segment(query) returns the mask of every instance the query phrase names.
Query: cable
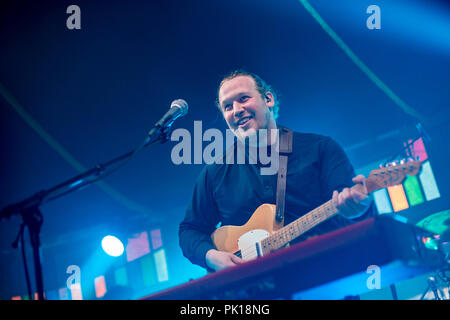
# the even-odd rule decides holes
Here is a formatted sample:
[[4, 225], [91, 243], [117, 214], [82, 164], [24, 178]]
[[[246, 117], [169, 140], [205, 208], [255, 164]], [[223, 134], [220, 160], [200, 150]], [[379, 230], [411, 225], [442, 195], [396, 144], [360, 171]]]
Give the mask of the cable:
[[422, 115], [407, 104], [399, 97], [378, 77], [374, 74], [344, 42], [337, 34], [325, 21], [313, 7], [309, 3], [307, 0], [299, 0], [299, 1], [324, 30], [336, 43], [344, 52], [362, 71], [367, 77], [401, 108], [404, 112], [413, 117], [424, 123], [424, 116]]
[[22, 258], [24, 266], [26, 281], [29, 298], [31, 301], [32, 299], [32, 293], [30, 281], [29, 273], [26, 260], [25, 246], [24, 241], [24, 233], [25, 223], [22, 223], [18, 234], [15, 240], [12, 244], [13, 249], [17, 249], [20, 240]]
[[20, 239], [21, 237], [21, 247], [22, 255], [24, 266], [26, 281], [29, 298], [31, 300], [33, 300], [29, 273], [27, 265], [25, 249], [24, 238], [24, 228], [22, 228], [21, 234]]

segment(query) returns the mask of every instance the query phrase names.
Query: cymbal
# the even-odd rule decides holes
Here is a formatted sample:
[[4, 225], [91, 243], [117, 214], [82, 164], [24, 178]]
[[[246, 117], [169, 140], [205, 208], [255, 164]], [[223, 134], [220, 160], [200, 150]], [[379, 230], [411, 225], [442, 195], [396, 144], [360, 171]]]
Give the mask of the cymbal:
[[432, 233], [441, 235], [445, 233], [450, 230], [450, 210], [445, 210], [440, 212], [433, 214], [425, 218], [416, 224], [417, 226], [422, 228]]

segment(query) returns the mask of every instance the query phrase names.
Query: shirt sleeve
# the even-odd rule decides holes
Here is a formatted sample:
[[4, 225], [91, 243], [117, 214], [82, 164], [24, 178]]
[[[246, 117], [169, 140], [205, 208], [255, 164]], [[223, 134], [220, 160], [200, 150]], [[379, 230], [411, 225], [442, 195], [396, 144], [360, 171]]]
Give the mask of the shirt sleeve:
[[327, 201], [331, 199], [334, 190], [341, 191], [345, 188], [353, 186], [352, 179], [355, 175], [354, 169], [347, 156], [339, 144], [330, 137], [324, 137], [320, 144], [319, 150], [320, 156], [319, 155], [321, 188], [323, 197], [325, 197], [322, 201]]
[[205, 257], [208, 250], [215, 248], [210, 235], [215, 230], [219, 220], [218, 210], [213, 199], [213, 193], [209, 179], [207, 166], [205, 166], [197, 179], [191, 201], [187, 208], [185, 216], [179, 226], [179, 243], [184, 256], [190, 260], [194, 264], [196, 264], [209, 270]]
[[[345, 152], [339, 144], [330, 137], [324, 137], [320, 145], [320, 178], [323, 202], [325, 202], [331, 199], [334, 190], [340, 192], [345, 188], [349, 188], [354, 185], [352, 178], [356, 175], [353, 167]], [[373, 203], [363, 215], [353, 219], [346, 218], [340, 215], [336, 215], [325, 222], [324, 227], [328, 229], [334, 229], [348, 225], [355, 222], [363, 220], [375, 214]]]

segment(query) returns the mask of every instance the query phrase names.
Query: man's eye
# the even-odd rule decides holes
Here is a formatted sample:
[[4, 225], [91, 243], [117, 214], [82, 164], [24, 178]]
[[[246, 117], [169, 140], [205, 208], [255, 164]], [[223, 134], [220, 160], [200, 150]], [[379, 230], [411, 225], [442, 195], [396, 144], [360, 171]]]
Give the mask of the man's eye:
[[231, 104], [228, 104], [224, 106], [224, 110], [230, 110], [231, 108]]
[[240, 99], [241, 102], [244, 102], [248, 100], [250, 98], [247, 96], [242, 96]]

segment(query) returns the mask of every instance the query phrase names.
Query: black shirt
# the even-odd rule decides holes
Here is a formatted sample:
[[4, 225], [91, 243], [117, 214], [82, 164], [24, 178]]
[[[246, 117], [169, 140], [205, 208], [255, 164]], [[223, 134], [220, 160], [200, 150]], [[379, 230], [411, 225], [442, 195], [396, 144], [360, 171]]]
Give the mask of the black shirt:
[[[276, 204], [276, 196], [277, 174], [269, 175], [261, 175], [260, 164], [216, 164], [206, 165], [201, 172], [196, 182], [192, 200], [187, 209], [185, 217], [179, 227], [179, 237], [180, 245], [184, 255], [193, 263], [207, 268], [205, 257], [207, 251], [215, 248], [210, 236], [220, 222], [223, 225], [241, 225], [246, 223], [257, 208], [264, 203]], [[293, 132], [293, 152], [289, 155], [288, 162], [286, 186], [285, 225], [298, 218], [331, 199], [334, 189], [340, 192], [343, 188], [353, 186], [354, 170], [344, 151], [334, 140], [327, 136]], [[335, 215], [298, 238], [296, 242], [303, 240], [310, 236], [325, 233], [354, 222], [339, 215]]]

